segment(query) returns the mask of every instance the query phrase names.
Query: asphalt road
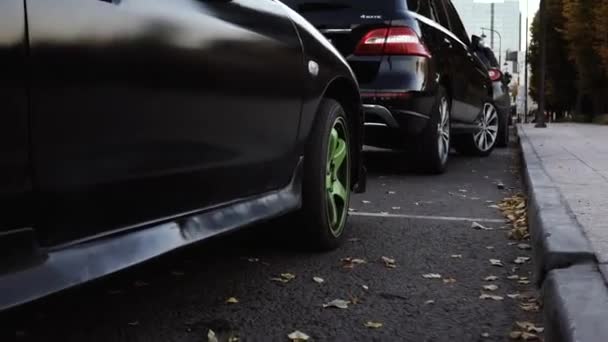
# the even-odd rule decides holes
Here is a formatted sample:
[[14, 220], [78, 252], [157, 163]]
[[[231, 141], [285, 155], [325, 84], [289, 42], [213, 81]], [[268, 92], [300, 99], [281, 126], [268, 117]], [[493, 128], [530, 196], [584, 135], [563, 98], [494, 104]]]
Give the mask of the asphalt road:
[[[371, 151], [366, 154], [370, 174], [367, 193], [352, 198], [353, 216], [349, 217], [348, 242], [338, 250], [322, 254], [309, 253], [289, 234], [290, 224], [281, 221], [249, 228], [157, 259], [149, 263], [6, 313], [0, 316], [1, 340], [37, 341], [205, 341], [210, 328], [223, 340], [232, 335], [240, 337], [240, 341], [288, 341], [287, 334], [295, 330], [303, 331], [316, 341], [505, 341], [515, 321], [541, 322], [540, 313], [522, 311], [519, 300], [505, 296], [516, 293], [535, 295], [533, 283], [525, 285], [505, 278], [513, 273], [533, 279], [531, 264], [515, 265], [512, 261], [519, 256], [531, 256], [530, 251], [523, 251], [509, 244], [504, 224], [492, 221], [502, 219], [501, 214], [489, 205], [520, 189], [514, 149], [499, 149], [489, 158], [472, 158], [453, 155], [448, 172], [441, 176], [429, 176], [395, 165], [403, 163], [403, 156], [393, 152]], [[481, 287], [487, 284], [498, 284], [498, 290], [488, 293], [504, 296], [502, 301], [480, 300]], [[347, 309], [323, 308], [323, 304], [335, 299], [354, 301]], [[488, 220], [479, 223], [497, 229], [487, 231], [471, 229], [471, 218]], [[342, 266], [345, 256], [367, 260], [351, 269]], [[297, 277], [287, 283], [270, 280], [282, 273], [292, 273]], [[368, 321], [381, 322], [383, 327], [374, 330], [363, 325]], [[395, 259], [396, 268], [386, 267], [381, 256]], [[506, 267], [491, 266], [489, 258], [501, 259]], [[443, 279], [425, 279], [422, 274], [439, 273]], [[378, 217], [370, 215], [382, 212], [404, 216]], [[495, 282], [483, 281], [489, 275], [500, 277]], [[508, 189], [499, 191], [496, 182], [503, 182]], [[225, 303], [229, 297], [236, 297], [238, 304]], [[312, 277], [323, 277], [324, 283], [313, 282]], [[443, 281], [450, 278], [455, 279], [450, 284]]]

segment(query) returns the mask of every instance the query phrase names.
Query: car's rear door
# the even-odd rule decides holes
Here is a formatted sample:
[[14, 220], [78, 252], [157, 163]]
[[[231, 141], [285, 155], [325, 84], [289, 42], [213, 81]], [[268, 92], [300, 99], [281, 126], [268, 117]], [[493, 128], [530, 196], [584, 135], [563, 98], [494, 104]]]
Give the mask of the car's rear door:
[[32, 66], [32, 133], [36, 174], [41, 193], [42, 224], [49, 229], [46, 242], [53, 243], [148, 221], [152, 221], [286, 186], [297, 162], [294, 151], [301, 107], [302, 79], [304, 72], [300, 42], [294, 27], [281, 5], [273, 0], [27, 0]]
[[24, 2], [20, 0], [2, 0], [0, 4], [0, 209], [0, 259], [4, 258], [4, 253], [9, 246], [5, 245], [10, 238], [3, 232], [19, 229], [30, 226], [32, 214], [29, 202], [31, 191], [31, 184], [28, 151], [28, 129], [26, 81], [27, 77], [27, 59], [26, 30], [24, 8]]
[[454, 36], [457, 37], [457, 43], [453, 44], [453, 51], [455, 64], [453, 68], [453, 72], [458, 80], [457, 86], [462, 92], [460, 100], [454, 104], [453, 113], [455, 118], [466, 123], [473, 123], [478, 117], [484, 102], [488, 97], [488, 81], [487, 71], [480, 60], [471, 52], [470, 45], [471, 45], [469, 37], [457, 11], [450, 0], [441, 0], [449, 21], [450, 29]]

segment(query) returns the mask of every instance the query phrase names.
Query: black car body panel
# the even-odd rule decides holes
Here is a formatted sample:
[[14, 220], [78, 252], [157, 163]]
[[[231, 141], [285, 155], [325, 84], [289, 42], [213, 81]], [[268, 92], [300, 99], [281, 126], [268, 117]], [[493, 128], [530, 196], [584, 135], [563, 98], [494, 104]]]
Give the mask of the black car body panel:
[[3, 68], [0, 123], [0, 198], [7, 211], [0, 220], [0, 310], [104, 275], [205, 238], [298, 209], [302, 203], [300, 182], [304, 151], [322, 97], [327, 96], [342, 100], [353, 121], [353, 187], [361, 192], [365, 187], [365, 174], [360, 156], [363, 119], [357, 82], [347, 63], [317, 30], [277, 0], [196, 1], [124, 0], [5, 0], [0, 5], [0, 64]]
[[[492, 89], [485, 65], [472, 53], [469, 39], [455, 9], [449, 0], [416, 1], [390, 0], [373, 1], [359, 0], [285, 0], [284, 2], [300, 13], [326, 35], [349, 62], [358, 79], [366, 111], [366, 139], [368, 143], [376, 137], [386, 140], [386, 136], [401, 140], [414, 138], [426, 127], [430, 113], [437, 103], [438, 87], [446, 88], [452, 100], [452, 120], [457, 134], [459, 126], [473, 126], [480, 114], [484, 101], [491, 100]], [[365, 35], [376, 28], [407, 27], [413, 30], [430, 52], [430, 57], [414, 55], [361, 55], [356, 53], [356, 46]], [[392, 117], [387, 121], [382, 107], [386, 108]], [[371, 145], [378, 145], [380, 141], [374, 141]], [[399, 129], [392, 127], [396, 121]]]

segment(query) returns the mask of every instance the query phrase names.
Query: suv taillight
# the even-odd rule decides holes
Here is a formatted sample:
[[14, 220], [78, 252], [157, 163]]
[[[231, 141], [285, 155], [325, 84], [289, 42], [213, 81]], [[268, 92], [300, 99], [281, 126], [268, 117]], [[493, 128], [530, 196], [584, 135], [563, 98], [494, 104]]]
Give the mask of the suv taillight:
[[420, 40], [415, 31], [408, 27], [392, 27], [388, 28], [375, 29], [369, 32], [361, 39], [356, 48], [354, 54], [357, 55], [413, 55], [427, 57], [431, 57], [430, 53], [424, 44]]
[[491, 80], [492, 81], [494, 82], [500, 80], [502, 77], [502, 73], [499, 69], [495, 69], [493, 68], [488, 70], [488, 73]]

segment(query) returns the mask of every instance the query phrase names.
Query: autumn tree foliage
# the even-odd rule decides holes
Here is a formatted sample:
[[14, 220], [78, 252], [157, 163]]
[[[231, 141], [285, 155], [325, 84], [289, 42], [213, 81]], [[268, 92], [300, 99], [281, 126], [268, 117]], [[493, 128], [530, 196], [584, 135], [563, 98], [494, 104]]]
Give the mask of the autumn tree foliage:
[[[547, 60], [546, 97], [549, 110], [558, 112], [573, 109], [577, 112], [591, 115], [608, 113], [608, 54], [608, 0], [545, 0], [547, 9]], [[529, 53], [532, 76], [531, 96], [537, 99], [536, 86], [538, 78], [540, 23], [537, 15], [531, 27], [532, 37]]]

